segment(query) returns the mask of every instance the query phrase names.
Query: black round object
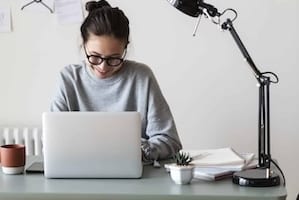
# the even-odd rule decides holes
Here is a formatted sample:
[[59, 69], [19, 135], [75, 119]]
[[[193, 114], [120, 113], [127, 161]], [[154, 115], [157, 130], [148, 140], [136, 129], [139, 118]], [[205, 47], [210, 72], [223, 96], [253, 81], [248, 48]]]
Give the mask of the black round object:
[[238, 184], [242, 186], [259, 187], [265, 187], [276, 186], [280, 184], [280, 177], [274, 172], [270, 170], [270, 175], [269, 177], [265, 176], [267, 175], [267, 169], [261, 168], [257, 168], [259, 169], [254, 169], [246, 170], [234, 173], [232, 179], [233, 183]]

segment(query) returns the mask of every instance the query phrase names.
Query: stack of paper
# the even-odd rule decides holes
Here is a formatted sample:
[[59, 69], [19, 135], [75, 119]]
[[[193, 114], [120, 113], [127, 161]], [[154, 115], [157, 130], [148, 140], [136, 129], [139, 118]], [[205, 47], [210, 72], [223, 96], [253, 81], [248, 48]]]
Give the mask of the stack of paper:
[[10, 8], [6, 7], [0, 7], [0, 33], [3, 32], [11, 32], [11, 13]]
[[242, 153], [240, 154], [231, 148], [229, 147], [227, 148], [212, 149], [200, 150], [182, 150], [182, 151], [190, 154], [193, 159], [192, 164], [196, 165], [195, 166], [194, 173], [194, 178], [205, 180], [217, 180], [229, 177], [236, 171], [240, 171], [244, 169], [252, 168], [256, 167], [258, 163], [256, 159], [254, 159], [254, 153]]
[[206, 166], [210, 167], [225, 166], [241, 166], [245, 165], [246, 162], [244, 158], [238, 154], [231, 148], [221, 148], [217, 149], [197, 150], [183, 150], [181, 151], [188, 152], [193, 159], [192, 163], [198, 166], [206, 167]]
[[233, 173], [231, 170], [223, 169], [219, 168], [201, 167], [196, 167], [193, 172], [193, 174], [194, 178], [203, 180], [214, 181], [229, 177], [231, 177]]

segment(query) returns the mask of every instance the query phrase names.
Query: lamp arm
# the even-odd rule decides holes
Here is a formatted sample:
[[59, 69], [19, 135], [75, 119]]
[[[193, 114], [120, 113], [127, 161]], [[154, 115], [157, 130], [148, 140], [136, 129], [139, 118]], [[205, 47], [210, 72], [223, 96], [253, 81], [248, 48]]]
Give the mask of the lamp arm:
[[246, 61], [248, 63], [252, 70], [255, 76], [259, 83], [262, 81], [260, 80], [263, 76], [262, 74], [257, 68], [247, 50], [240, 38], [233, 25], [233, 23], [231, 19], [227, 19], [221, 26], [222, 29], [225, 30], [229, 30], [233, 38], [238, 46]]

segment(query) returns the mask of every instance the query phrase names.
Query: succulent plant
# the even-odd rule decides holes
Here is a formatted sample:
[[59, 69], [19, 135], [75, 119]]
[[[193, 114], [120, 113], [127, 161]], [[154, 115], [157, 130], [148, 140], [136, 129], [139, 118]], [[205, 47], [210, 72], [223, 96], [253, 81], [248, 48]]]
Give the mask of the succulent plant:
[[174, 159], [177, 165], [181, 166], [185, 166], [189, 165], [192, 160], [192, 158], [188, 153], [181, 151], [179, 152], [178, 152], [174, 155]]

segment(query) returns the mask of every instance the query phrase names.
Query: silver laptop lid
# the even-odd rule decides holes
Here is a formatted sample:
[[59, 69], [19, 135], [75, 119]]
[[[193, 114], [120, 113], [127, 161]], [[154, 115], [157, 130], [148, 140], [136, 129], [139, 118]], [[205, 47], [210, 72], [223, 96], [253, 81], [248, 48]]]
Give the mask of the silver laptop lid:
[[45, 176], [49, 178], [138, 178], [142, 176], [141, 145], [141, 118], [139, 112], [45, 112], [42, 117], [43, 128], [44, 172]]

